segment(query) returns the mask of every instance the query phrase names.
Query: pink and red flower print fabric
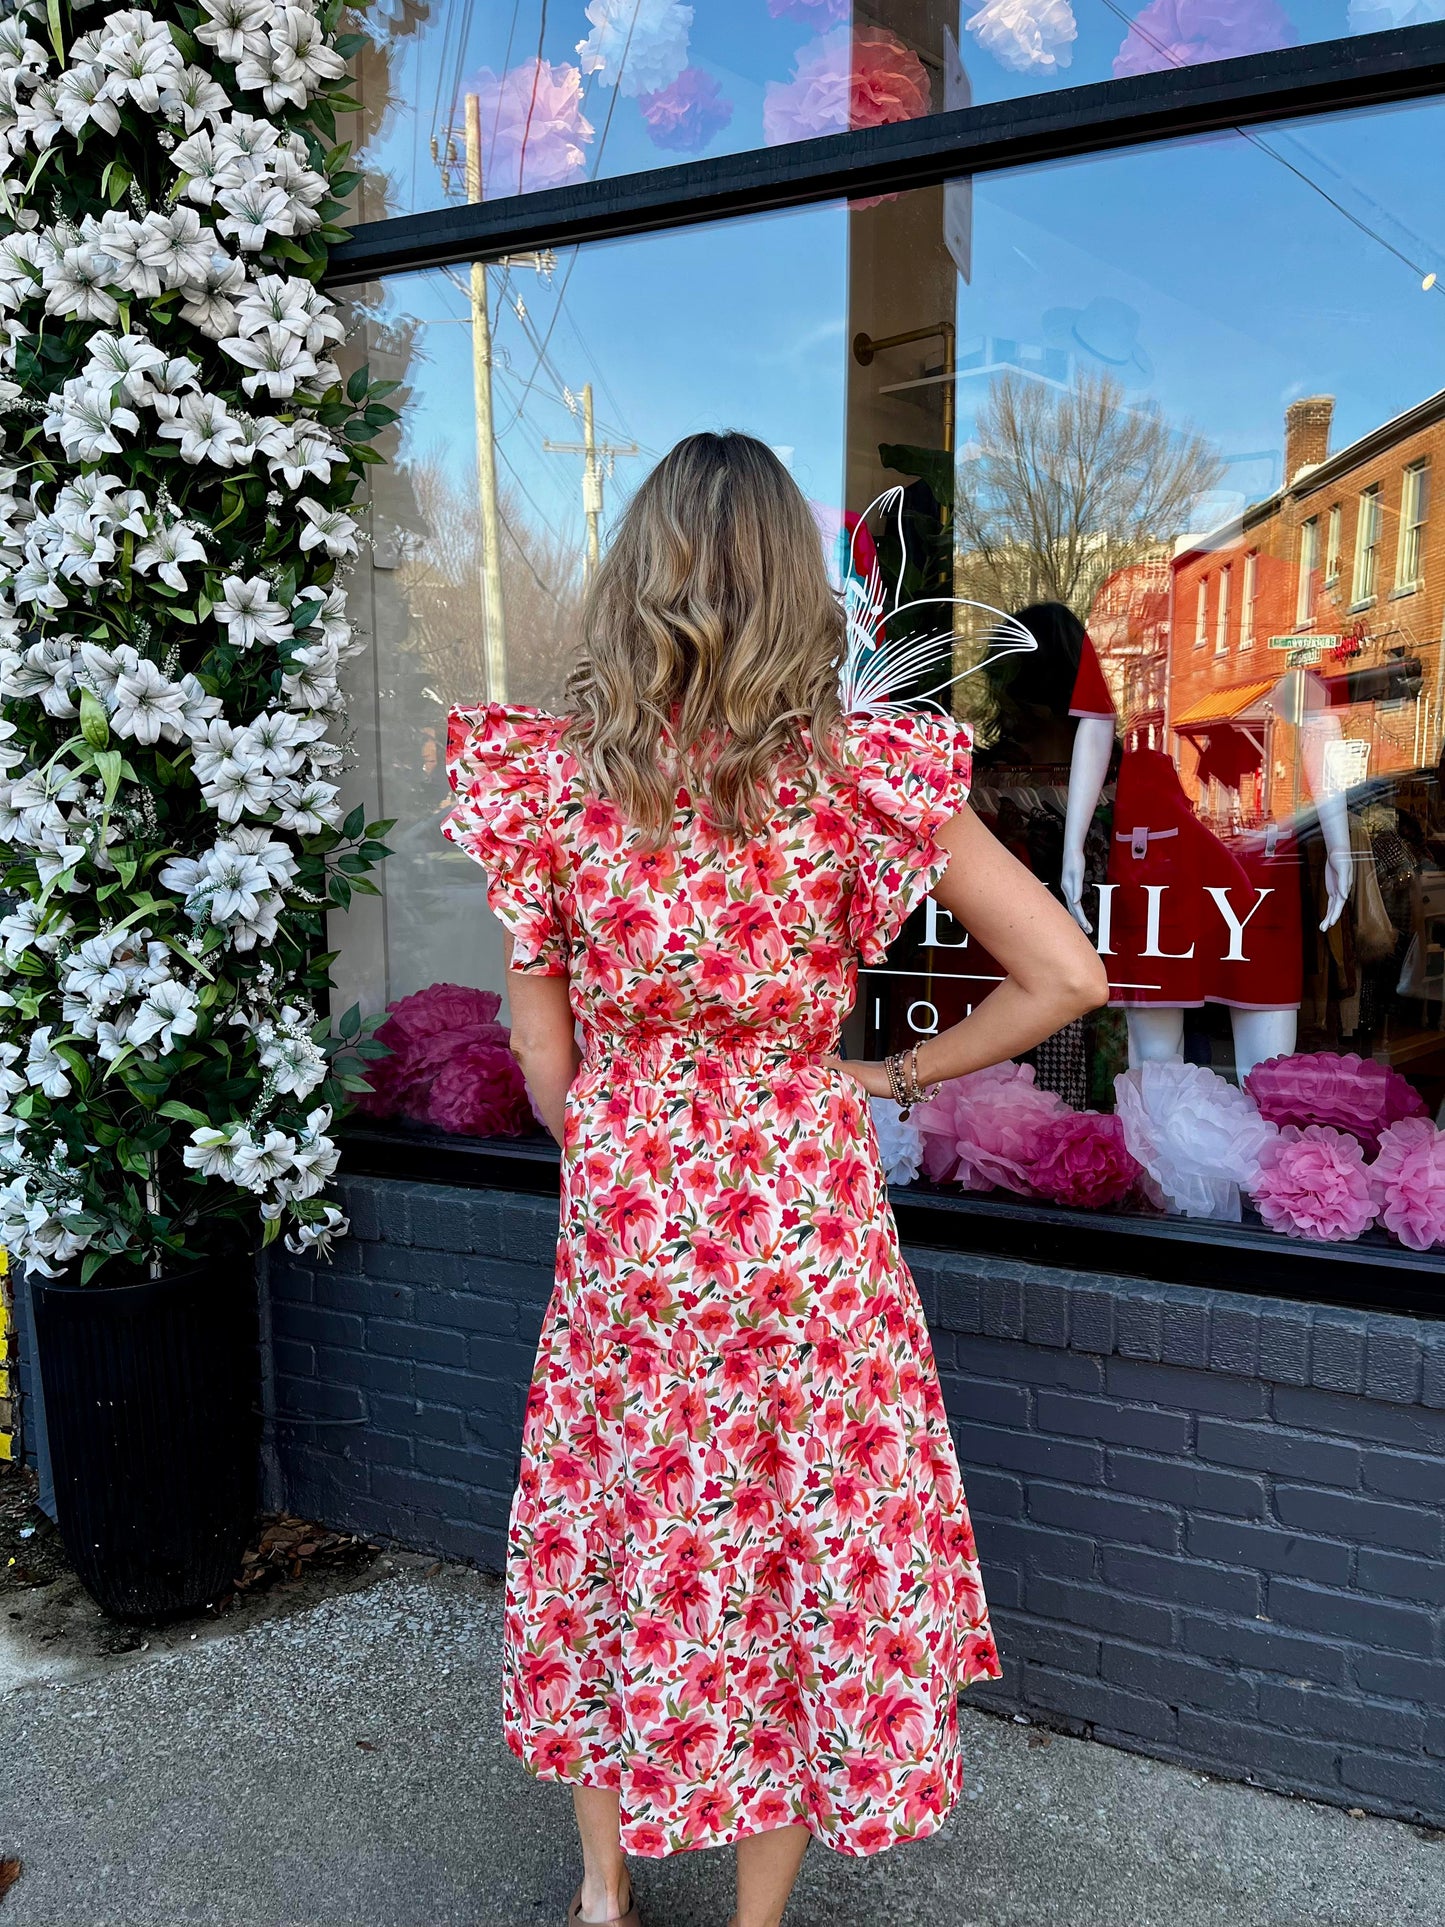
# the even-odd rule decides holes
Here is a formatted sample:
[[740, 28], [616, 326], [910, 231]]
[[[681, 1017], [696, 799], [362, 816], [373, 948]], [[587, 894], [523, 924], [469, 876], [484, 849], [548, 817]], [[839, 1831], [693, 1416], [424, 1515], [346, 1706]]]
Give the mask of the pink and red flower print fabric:
[[877, 961], [947, 863], [935, 833], [964, 806], [970, 777], [968, 732], [942, 717], [849, 721], [838, 772], [783, 768], [765, 831], [747, 840], [717, 836], [682, 790], [672, 840], [658, 853], [585, 786], [556, 717], [499, 705], [453, 713], [448, 763], [457, 800], [445, 832], [485, 868], [491, 906], [515, 939], [514, 968], [567, 976], [586, 1056], [567, 1099], [558, 1267], [526, 1413], [522, 1475], [511, 1518], [503, 1692], [507, 1743], [538, 1775], [619, 1790], [626, 1851], [656, 1856], [801, 1822], [836, 1849], [863, 1855], [933, 1832], [961, 1790], [956, 1690], [1000, 1673], [963, 1490], [917, 1294], [899, 1253], [866, 1101], [844, 1073], [823, 1061], [853, 1000], [858, 960]]

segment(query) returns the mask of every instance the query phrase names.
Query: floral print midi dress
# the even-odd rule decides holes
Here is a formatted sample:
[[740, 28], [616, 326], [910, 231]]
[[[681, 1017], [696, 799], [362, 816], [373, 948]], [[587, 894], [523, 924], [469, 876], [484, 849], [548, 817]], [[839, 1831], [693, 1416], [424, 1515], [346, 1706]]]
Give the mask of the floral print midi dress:
[[447, 764], [456, 799], [445, 833], [484, 867], [491, 906], [514, 940], [513, 968], [567, 976], [585, 1058], [566, 1100], [558, 1267], [527, 1406], [520, 1483], [511, 1514], [505, 1623], [504, 1728], [509, 1746], [538, 1776], [619, 1791], [624, 1849], [652, 1857], [802, 1822], [832, 1848], [867, 1855], [936, 1830], [962, 1788], [956, 1690], [1000, 1674], [960, 1475], [918, 1297], [899, 1252], [866, 1097], [827, 1057], [854, 999], [857, 962], [878, 963], [909, 912], [947, 867], [934, 832], [963, 807], [971, 775], [967, 730], [943, 718], [849, 719], [838, 772], [783, 767], [765, 832], [747, 840], [720, 838], [680, 790], [673, 837], [657, 851], [584, 785], [556, 718], [514, 705], [452, 712]]

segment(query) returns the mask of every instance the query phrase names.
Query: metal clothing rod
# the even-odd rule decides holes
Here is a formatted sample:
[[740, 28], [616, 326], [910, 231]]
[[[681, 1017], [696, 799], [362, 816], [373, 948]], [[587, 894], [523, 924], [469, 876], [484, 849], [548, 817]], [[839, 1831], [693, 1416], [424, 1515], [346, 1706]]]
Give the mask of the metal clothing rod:
[[349, 286], [391, 273], [648, 232], [723, 218], [934, 184], [949, 178], [1342, 109], [1409, 100], [1445, 90], [1445, 23], [1433, 23], [1219, 61], [941, 113], [921, 119], [473, 204], [455, 205], [360, 226], [331, 255], [327, 286]]

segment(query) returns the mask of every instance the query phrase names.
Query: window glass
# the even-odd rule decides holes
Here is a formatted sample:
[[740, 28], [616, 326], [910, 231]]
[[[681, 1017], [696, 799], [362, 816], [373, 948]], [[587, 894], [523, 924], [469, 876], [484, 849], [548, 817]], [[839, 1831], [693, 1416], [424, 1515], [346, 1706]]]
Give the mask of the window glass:
[[[352, 596], [375, 644], [355, 668], [356, 799], [398, 821], [386, 899], [349, 920], [343, 994], [372, 1010], [420, 993], [458, 1021], [490, 1022], [474, 993], [503, 990], [499, 933], [483, 907], [475, 868], [440, 838], [444, 706], [491, 697], [560, 705], [590, 553], [651, 460], [697, 427], [745, 427], [777, 447], [809, 499], [836, 572], [858, 518], [889, 485], [904, 490], [907, 561], [928, 593], [1017, 617], [1037, 646], [1003, 659], [989, 623], [959, 623], [952, 706], [976, 731], [974, 808], [999, 838], [1086, 919], [1110, 974], [1112, 1002], [998, 1073], [956, 1083], [904, 1127], [882, 1118], [895, 1182], [1030, 1198], [1035, 1206], [1242, 1221], [1278, 1235], [1426, 1249], [1445, 1237], [1445, 1162], [1434, 1122], [1445, 1101], [1445, 798], [1441, 794], [1445, 548], [1434, 537], [1428, 477], [1445, 441], [1440, 359], [1445, 213], [1418, 194], [1445, 137], [1445, 107], [1428, 103], [1010, 172], [891, 197], [594, 246], [560, 260], [408, 276], [358, 293], [353, 349], [404, 387], [393, 463], [375, 471], [369, 563]], [[957, 1020], [998, 980], [999, 967], [944, 914], [926, 905], [879, 969], [864, 972], [846, 1048], [876, 1056]], [[390, 1128], [486, 1132], [502, 1114], [485, 1099], [499, 1073], [490, 1045], [477, 1056], [476, 1102], [430, 1113], [422, 1084], [387, 1101]]]
[[443, 0], [440, 4], [370, 9], [357, 22], [368, 38], [360, 63], [358, 149], [367, 174], [357, 218], [368, 221], [470, 199], [491, 198], [922, 116], [958, 107], [1383, 29], [1431, 17], [1434, 8], [1388, 0], [987, 0], [628, 0], [493, 0], [479, 6]]

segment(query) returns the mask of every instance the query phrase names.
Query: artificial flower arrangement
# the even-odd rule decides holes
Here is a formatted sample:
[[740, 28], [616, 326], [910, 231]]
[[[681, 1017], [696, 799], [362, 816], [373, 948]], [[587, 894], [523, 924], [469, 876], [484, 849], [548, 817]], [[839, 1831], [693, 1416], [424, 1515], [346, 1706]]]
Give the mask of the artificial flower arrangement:
[[332, 355], [344, 323], [318, 283], [354, 180], [334, 123], [356, 38], [337, 34], [341, 0], [215, 0], [93, 12], [61, 0], [7, 0], [0, 26], [0, 674], [0, 835], [10, 912], [0, 924], [0, 1244], [41, 1275], [159, 1270], [210, 1256], [259, 1216], [267, 1242], [286, 1229], [293, 1249], [323, 1249], [346, 1223], [324, 1192], [338, 1161], [331, 1120], [375, 1046], [353, 1010], [333, 1037], [317, 1009], [329, 986], [323, 919], [371, 884], [386, 828], [338, 805], [339, 662], [355, 650], [339, 572], [358, 549], [353, 504], [375, 434], [396, 418], [363, 368], [344, 383]]
[[1240, 1222], [1246, 1195], [1268, 1228], [1319, 1243], [1353, 1241], [1377, 1223], [1414, 1250], [1445, 1246], [1445, 1133], [1430, 1122], [1419, 1094], [1394, 1070], [1356, 1057], [1301, 1053], [1259, 1064], [1239, 1088], [1205, 1067], [1174, 1061], [1142, 1064], [1115, 1079], [1116, 1113], [1073, 1112], [1057, 1095], [1036, 1088], [1032, 1066], [1006, 1063], [950, 1081], [912, 1115], [921, 1138], [917, 1161], [927, 1177], [977, 1191], [997, 1189], [1089, 1210], [1131, 1200], [1194, 1217]]

